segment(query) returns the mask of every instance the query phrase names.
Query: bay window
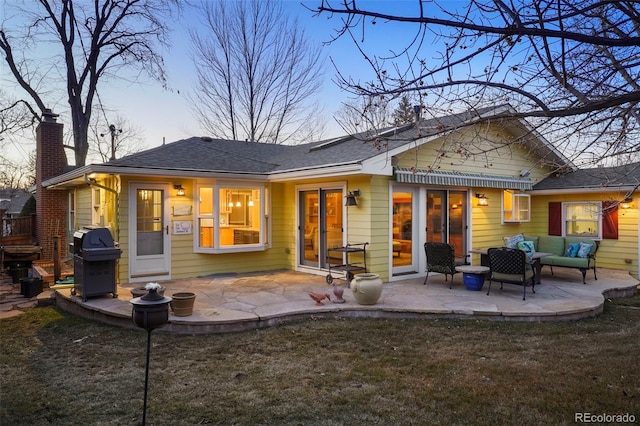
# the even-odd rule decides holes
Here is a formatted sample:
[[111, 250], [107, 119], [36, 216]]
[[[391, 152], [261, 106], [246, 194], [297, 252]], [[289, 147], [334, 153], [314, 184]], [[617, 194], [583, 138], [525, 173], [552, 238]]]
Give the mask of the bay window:
[[266, 203], [266, 187], [258, 185], [239, 184], [228, 184], [198, 185], [198, 193], [197, 218], [196, 223], [197, 229], [196, 252], [215, 252], [263, 250], [267, 244], [268, 214], [268, 203]]

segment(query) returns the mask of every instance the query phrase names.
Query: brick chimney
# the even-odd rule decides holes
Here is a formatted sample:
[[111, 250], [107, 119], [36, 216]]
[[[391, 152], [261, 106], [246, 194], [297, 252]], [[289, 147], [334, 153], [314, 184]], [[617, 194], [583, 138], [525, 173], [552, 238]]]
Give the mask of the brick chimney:
[[64, 173], [67, 163], [63, 145], [63, 124], [55, 122], [58, 115], [53, 113], [49, 108], [43, 112], [43, 118], [36, 130], [36, 236], [39, 245], [43, 248], [43, 260], [53, 260], [54, 250], [54, 236], [59, 236], [59, 249], [62, 254], [66, 252], [67, 229], [68, 213], [67, 215], [68, 194], [67, 190], [58, 190], [46, 189], [42, 187], [42, 182]]

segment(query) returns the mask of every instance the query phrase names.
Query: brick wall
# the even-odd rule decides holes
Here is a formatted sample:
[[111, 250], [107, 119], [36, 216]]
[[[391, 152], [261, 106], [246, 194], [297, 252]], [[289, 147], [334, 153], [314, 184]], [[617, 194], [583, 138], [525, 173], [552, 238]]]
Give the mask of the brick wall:
[[67, 163], [66, 157], [63, 146], [63, 124], [55, 122], [57, 115], [48, 110], [43, 115], [43, 119], [36, 131], [37, 144], [36, 150], [36, 236], [38, 243], [43, 249], [43, 260], [53, 260], [54, 248], [54, 236], [59, 236], [60, 248], [63, 255], [66, 251], [68, 192], [64, 190], [44, 189], [41, 182], [64, 173]]

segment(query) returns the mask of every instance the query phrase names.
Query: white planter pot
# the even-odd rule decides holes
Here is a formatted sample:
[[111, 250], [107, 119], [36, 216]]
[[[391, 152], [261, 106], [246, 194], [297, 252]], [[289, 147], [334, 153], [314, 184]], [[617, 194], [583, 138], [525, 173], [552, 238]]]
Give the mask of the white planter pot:
[[377, 303], [382, 293], [383, 283], [378, 274], [368, 273], [364, 273], [360, 274], [356, 274], [350, 284], [350, 288], [357, 303], [364, 305], [372, 305]]

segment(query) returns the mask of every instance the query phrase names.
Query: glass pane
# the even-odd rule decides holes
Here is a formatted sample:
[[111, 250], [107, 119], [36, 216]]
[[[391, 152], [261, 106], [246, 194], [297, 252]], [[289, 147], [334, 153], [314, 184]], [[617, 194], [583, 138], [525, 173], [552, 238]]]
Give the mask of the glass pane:
[[427, 227], [426, 242], [445, 242], [445, 231], [443, 223], [446, 217], [447, 211], [442, 209], [442, 206], [446, 204], [445, 199], [447, 194], [443, 191], [433, 191], [427, 193]]
[[565, 205], [565, 235], [573, 236], [596, 237], [598, 236], [599, 224], [599, 205], [590, 203], [573, 203]]
[[566, 224], [565, 235], [570, 236], [593, 237], [598, 237], [598, 221], [568, 221]]
[[230, 246], [250, 244], [260, 244], [261, 215], [263, 211], [261, 204], [260, 190], [253, 188], [221, 188], [219, 191], [220, 207], [220, 246]]
[[570, 204], [566, 205], [566, 216], [568, 220], [574, 220], [578, 219], [583, 220], [585, 219], [590, 220], [595, 220], [598, 218], [599, 212], [598, 206], [593, 204], [587, 203], [582, 204]]
[[455, 254], [456, 258], [463, 260], [465, 257], [466, 250], [464, 242], [464, 232], [466, 227], [465, 214], [465, 206], [464, 201], [466, 197], [466, 193], [461, 191], [449, 191], [449, 204], [450, 208], [449, 213], [449, 237], [448, 242], [454, 246]]
[[136, 205], [137, 209], [136, 221], [137, 227], [137, 255], [152, 255], [163, 254], [163, 247], [164, 243], [163, 236], [163, 230], [164, 226], [163, 219], [163, 190], [155, 190], [137, 189], [137, 201]]
[[516, 218], [513, 217], [513, 196], [511, 192], [504, 190], [503, 193], [503, 221], [512, 221]]
[[213, 215], [213, 188], [199, 188], [199, 215]]
[[343, 246], [342, 230], [343, 226], [342, 217], [342, 192], [327, 191], [325, 192], [326, 214], [326, 223], [328, 247], [330, 248]]
[[207, 247], [211, 248], [214, 247], [214, 227], [213, 218], [200, 218], [199, 221], [200, 236], [199, 245], [201, 247]]
[[302, 215], [301, 222], [302, 223], [301, 230], [302, 234], [301, 239], [303, 242], [303, 250], [301, 250], [302, 257], [300, 261], [301, 264], [311, 266], [318, 266], [319, 240], [319, 200], [317, 191], [306, 191], [300, 193], [300, 211]]
[[530, 198], [526, 195], [514, 195], [516, 204], [516, 210], [515, 212], [516, 216], [515, 220], [525, 221], [529, 221], [529, 204]]
[[[343, 234], [343, 226], [342, 209], [344, 197], [341, 190], [321, 190], [321, 195], [323, 203], [320, 207], [320, 217], [324, 218], [324, 223], [321, 222], [320, 230], [324, 238], [325, 255], [321, 260], [321, 267], [328, 267], [328, 263], [335, 264], [342, 264], [346, 261], [342, 252], [330, 251], [331, 248], [344, 247]], [[352, 262], [351, 257], [348, 261]]]
[[393, 266], [403, 266], [412, 264], [412, 239], [413, 235], [412, 206], [413, 192], [393, 192], [393, 237], [392, 246]]

